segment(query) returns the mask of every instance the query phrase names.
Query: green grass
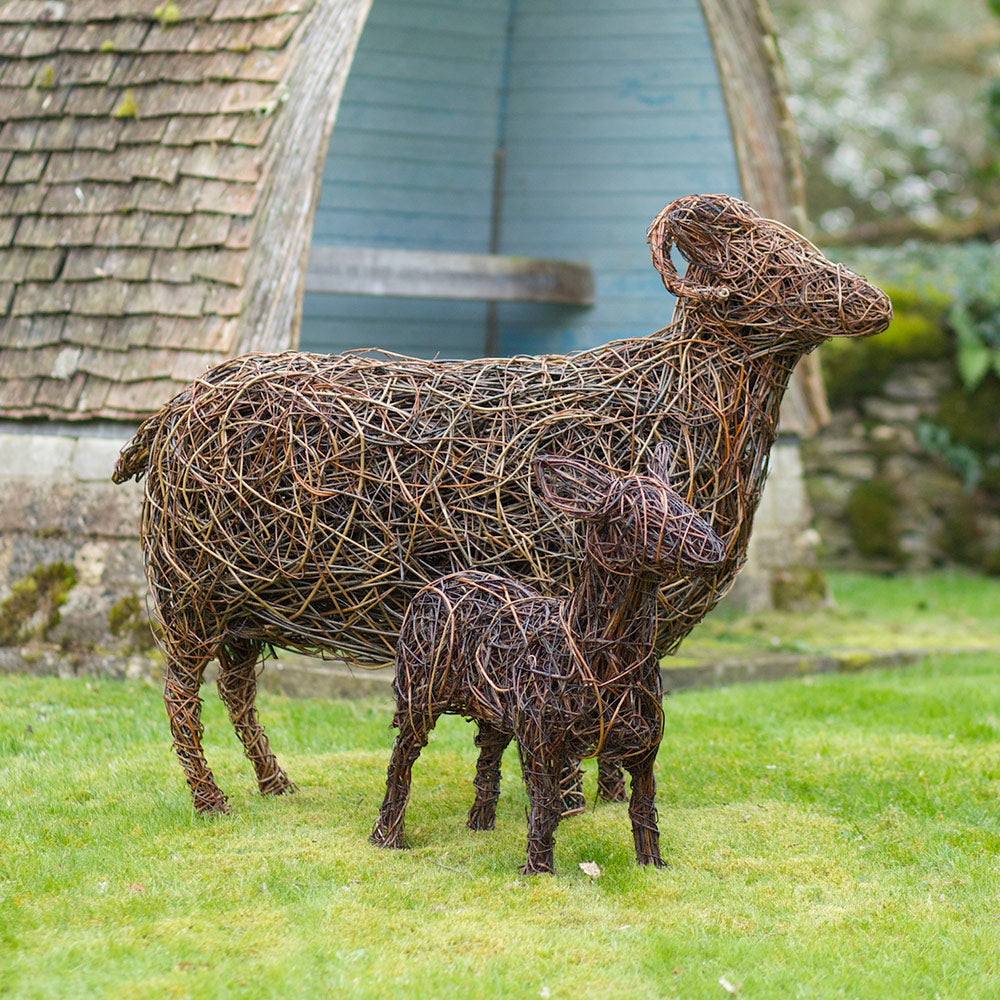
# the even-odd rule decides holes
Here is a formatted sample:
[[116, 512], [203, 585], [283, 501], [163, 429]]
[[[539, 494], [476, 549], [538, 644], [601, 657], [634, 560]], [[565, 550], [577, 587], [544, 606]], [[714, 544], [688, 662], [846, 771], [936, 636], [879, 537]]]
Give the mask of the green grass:
[[722, 604], [682, 644], [677, 661], [729, 658], [772, 652], [820, 653], [854, 651], [876, 652], [909, 649], [940, 651], [1000, 649], [1000, 580], [958, 571], [941, 571], [932, 573], [892, 576], [837, 572], [827, 574], [833, 601], [832, 606], [793, 611], [743, 615]]
[[[381, 795], [391, 736], [387, 703], [300, 701], [262, 695], [259, 706], [279, 756], [300, 786], [298, 795], [265, 800], [255, 794], [249, 769], [214, 693], [205, 691], [208, 756], [234, 807], [232, 816], [210, 820], [195, 816], [169, 743], [159, 693], [141, 683], [0, 677], [0, 998], [273, 997], [672, 998], [725, 1000], [724, 977], [743, 998], [995, 998], [1000, 985], [1000, 656], [980, 654], [932, 658], [918, 667], [686, 693], [666, 700], [667, 733], [659, 757], [659, 803], [666, 871], [637, 868], [624, 805], [602, 806], [560, 825], [554, 877], [519, 877], [525, 847], [524, 794], [509, 752], [496, 832], [475, 834], [463, 828], [474, 758], [470, 727], [456, 718], [443, 719], [416, 769], [407, 825], [412, 850], [386, 853], [366, 841]], [[604, 874], [592, 881], [578, 866], [596, 860]]]

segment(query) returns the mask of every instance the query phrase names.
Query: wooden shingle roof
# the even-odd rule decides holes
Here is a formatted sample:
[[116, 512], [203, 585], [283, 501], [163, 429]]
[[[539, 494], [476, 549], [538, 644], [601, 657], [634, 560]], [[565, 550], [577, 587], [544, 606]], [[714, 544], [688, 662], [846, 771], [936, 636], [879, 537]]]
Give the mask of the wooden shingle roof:
[[0, 4], [0, 332], [0, 407], [5, 417], [134, 418], [150, 410], [203, 369], [238, 348], [240, 319], [248, 293], [248, 273], [261, 205], [275, 161], [268, 146], [287, 97], [290, 67], [313, 0], [9, 0]]

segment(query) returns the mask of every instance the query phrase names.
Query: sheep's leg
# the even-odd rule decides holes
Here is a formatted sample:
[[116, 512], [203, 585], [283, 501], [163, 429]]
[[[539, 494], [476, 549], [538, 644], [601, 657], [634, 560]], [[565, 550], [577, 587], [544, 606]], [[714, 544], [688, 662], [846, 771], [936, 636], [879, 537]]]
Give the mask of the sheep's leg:
[[420, 718], [412, 719], [408, 711], [398, 709], [393, 723], [399, 727], [387, 771], [386, 794], [370, 839], [377, 846], [399, 849], [403, 848], [403, 831], [404, 817], [410, 791], [412, 767], [428, 739], [428, 734], [436, 719], [426, 720]]
[[568, 758], [560, 777], [561, 817], [566, 817], [579, 814], [585, 811], [586, 802], [583, 787], [583, 772], [580, 760], [575, 758]]
[[623, 770], [620, 766], [607, 760], [599, 754], [598, 759], [598, 784], [597, 797], [599, 801], [612, 802], [626, 802], [628, 798]]
[[527, 820], [528, 828], [526, 864], [520, 869], [523, 874], [554, 873], [554, 834], [560, 818], [561, 806], [559, 779], [565, 764], [565, 758], [558, 756], [546, 747], [546, 742], [540, 738], [541, 733], [519, 734], [518, 744], [523, 776], [529, 800]]
[[651, 864], [658, 867], [666, 867], [666, 863], [661, 859], [659, 848], [659, 835], [655, 802], [654, 750], [636, 764], [628, 767], [631, 778], [631, 796], [629, 802], [629, 816], [631, 820], [637, 860], [640, 865]]
[[260, 792], [267, 795], [277, 795], [295, 791], [295, 787], [275, 758], [264, 730], [259, 721], [255, 705], [257, 685], [255, 667], [261, 648], [260, 642], [224, 645], [218, 652], [219, 670], [217, 685], [219, 695], [226, 706], [233, 725], [254, 768]]
[[164, 701], [174, 745], [198, 812], [213, 814], [229, 812], [226, 797], [216, 783], [205, 757], [201, 741], [203, 731], [199, 690], [203, 674], [211, 654], [203, 649], [196, 653], [187, 653], [178, 649], [179, 643], [173, 642], [169, 634], [164, 636], [164, 647], [166, 654], [166, 668], [164, 690]]
[[477, 722], [477, 733], [475, 743], [480, 750], [474, 782], [476, 793], [475, 800], [469, 812], [467, 823], [468, 828], [474, 830], [492, 830], [495, 826], [496, 805], [500, 794], [501, 766], [502, 755], [514, 735], [486, 722]]

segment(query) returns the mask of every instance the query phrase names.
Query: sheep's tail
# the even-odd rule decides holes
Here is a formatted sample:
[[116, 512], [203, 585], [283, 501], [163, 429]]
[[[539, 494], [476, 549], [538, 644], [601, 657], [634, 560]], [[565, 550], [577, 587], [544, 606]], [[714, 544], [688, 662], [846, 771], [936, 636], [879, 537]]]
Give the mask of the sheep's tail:
[[112, 475], [113, 482], [119, 484], [131, 479], [140, 480], [147, 471], [153, 441], [160, 426], [163, 415], [162, 411], [145, 420], [132, 438], [122, 449]]

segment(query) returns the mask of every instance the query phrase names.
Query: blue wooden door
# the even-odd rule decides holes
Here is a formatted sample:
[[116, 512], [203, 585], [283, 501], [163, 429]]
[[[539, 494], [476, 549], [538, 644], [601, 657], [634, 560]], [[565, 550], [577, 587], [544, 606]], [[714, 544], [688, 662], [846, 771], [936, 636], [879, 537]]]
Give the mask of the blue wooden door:
[[[494, 315], [497, 354], [552, 352], [592, 346], [620, 336], [649, 333], [669, 322], [672, 303], [649, 264], [644, 229], [667, 200], [692, 191], [739, 192], [738, 173], [712, 48], [698, 0], [628, 3], [612, 0], [375, 0], [349, 77], [327, 158], [313, 238], [320, 245], [500, 253], [588, 261], [595, 271], [596, 303], [590, 307], [501, 302]], [[304, 301], [301, 348], [322, 351], [377, 346], [420, 356], [475, 357], [486, 351], [488, 307], [485, 302], [308, 293]], [[502, 196], [493, 213], [498, 179]]]

